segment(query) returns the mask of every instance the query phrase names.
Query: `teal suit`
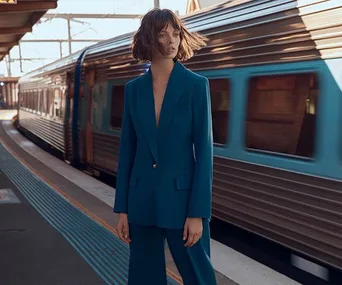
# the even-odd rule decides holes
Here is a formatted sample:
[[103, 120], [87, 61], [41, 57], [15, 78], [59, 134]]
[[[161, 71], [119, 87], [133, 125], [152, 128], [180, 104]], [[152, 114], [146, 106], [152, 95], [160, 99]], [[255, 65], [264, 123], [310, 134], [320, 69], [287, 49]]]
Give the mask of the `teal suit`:
[[[213, 269], [210, 262], [210, 245], [209, 222], [211, 214], [213, 151], [212, 126], [209, 84], [207, 79], [192, 72], [176, 61], [168, 83], [157, 128], [156, 124], [151, 70], [128, 83], [125, 88], [125, 98], [121, 137], [114, 212], [119, 213], [127, 213], [131, 232], [131, 251], [129, 284], [139, 284], [144, 276], [155, 276], [155, 280], [148, 283], [159, 285], [166, 284], [163, 268], [150, 273], [151, 264], [159, 267], [164, 254], [161, 249], [165, 239], [167, 239], [171, 252], [184, 281], [189, 280], [184, 284], [209, 285], [216, 284]], [[203, 218], [203, 235], [199, 242], [191, 248], [185, 248], [182, 236], [184, 223], [187, 217]], [[148, 250], [150, 256], [155, 256], [154, 260], [147, 261]], [[157, 272], [161, 272], [159, 278]]]

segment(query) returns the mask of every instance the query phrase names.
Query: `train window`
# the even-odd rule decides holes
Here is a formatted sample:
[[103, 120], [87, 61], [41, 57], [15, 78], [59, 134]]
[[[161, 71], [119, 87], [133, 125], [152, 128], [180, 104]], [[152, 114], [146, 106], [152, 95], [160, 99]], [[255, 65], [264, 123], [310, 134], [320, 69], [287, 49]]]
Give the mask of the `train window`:
[[35, 108], [36, 95], [34, 91], [32, 91], [31, 94], [32, 99], [31, 100], [32, 107], [31, 108], [32, 112], [35, 112], [36, 106]]
[[31, 105], [32, 103], [31, 108], [32, 112], [35, 112], [35, 107], [36, 95], [34, 91], [31, 91]]
[[62, 88], [61, 93], [61, 103], [60, 110], [61, 118], [64, 118], [65, 107], [66, 97], [66, 88]]
[[26, 101], [25, 108], [26, 106], [26, 111], [28, 111], [30, 107], [30, 96], [28, 91], [27, 90], [25, 95], [26, 97]]
[[40, 98], [40, 94], [39, 90], [36, 90], [35, 93], [35, 109], [36, 113], [39, 113], [39, 104], [40, 104], [39, 102]]
[[29, 91], [29, 108], [31, 112], [33, 109], [33, 92], [31, 91]]
[[213, 139], [215, 144], [226, 144], [227, 140], [227, 131], [229, 117], [230, 105], [230, 87], [228, 79], [209, 79], [210, 91], [211, 97], [211, 101], [213, 132]]
[[48, 113], [50, 117], [53, 117], [54, 115], [54, 91], [52, 89], [48, 89], [47, 93], [48, 95]]
[[25, 101], [26, 95], [25, 93], [21, 91], [19, 94], [20, 98], [20, 105], [21, 109], [25, 108]]
[[25, 92], [24, 95], [25, 96], [24, 99], [25, 97], [24, 101], [25, 99], [24, 103], [25, 101], [24, 106], [27, 111], [29, 107], [29, 96], [28, 92]]
[[30, 111], [32, 109], [32, 105], [31, 101], [32, 99], [32, 95], [31, 91], [28, 91], [28, 110]]
[[47, 93], [45, 89], [43, 89], [42, 92], [42, 115], [46, 116], [47, 112]]
[[31, 102], [31, 111], [34, 112], [35, 108], [35, 95], [34, 91], [32, 91], [30, 92]]
[[40, 90], [37, 90], [35, 93], [36, 99], [37, 97], [36, 102], [36, 111], [39, 115], [40, 111], [40, 96], [41, 98], [40, 94]]
[[124, 85], [116, 85], [112, 87], [112, 93], [111, 114], [111, 125], [113, 128], [117, 128], [121, 129], [122, 120], [124, 104]]
[[31, 109], [33, 113], [35, 110], [35, 104], [36, 96], [34, 95], [36, 95], [34, 91], [31, 91]]
[[30, 108], [30, 92], [26, 92], [26, 106], [25, 104], [26, 108], [26, 110], [27, 112]]
[[47, 116], [49, 112], [49, 104], [48, 106], [49, 102], [48, 93], [48, 89], [44, 89], [44, 100], [43, 111], [45, 116]]
[[318, 90], [318, 79], [316, 74], [298, 74], [254, 77], [250, 79], [246, 122], [246, 147], [249, 149], [255, 149], [305, 157], [312, 157], [314, 152], [316, 117]]
[[38, 90], [36, 90], [33, 92], [34, 100], [34, 112], [37, 113], [38, 113], [38, 109], [39, 105], [38, 107], [39, 101], [39, 94]]
[[45, 91], [41, 90], [39, 92], [39, 110], [40, 114], [43, 114], [43, 110], [44, 96], [44, 92]]
[[61, 117], [61, 109], [60, 111], [61, 103], [61, 93], [59, 88], [55, 88], [57, 89], [54, 89], [54, 116], [57, 117]]

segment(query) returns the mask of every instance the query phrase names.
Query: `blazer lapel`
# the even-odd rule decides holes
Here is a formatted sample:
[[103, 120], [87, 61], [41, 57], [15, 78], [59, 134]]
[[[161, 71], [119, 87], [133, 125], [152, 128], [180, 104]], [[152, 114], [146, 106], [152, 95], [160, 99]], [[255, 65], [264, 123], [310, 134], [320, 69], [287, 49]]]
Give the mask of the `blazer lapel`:
[[186, 70], [184, 66], [180, 63], [176, 61], [168, 82], [162, 106], [157, 132], [158, 138], [162, 140], [165, 139], [168, 132], [168, 129], [171, 123], [176, 110], [177, 105], [182, 93], [185, 83], [185, 78]]
[[138, 86], [137, 107], [139, 117], [144, 133], [149, 145], [152, 154], [156, 162], [158, 162], [158, 149], [157, 138], [161, 140], [165, 139], [167, 134], [168, 129], [171, 123], [176, 110], [177, 105], [182, 93], [185, 83], [185, 79], [186, 69], [182, 64], [176, 61], [168, 82], [162, 105], [158, 127], [156, 125], [154, 99], [152, 77], [151, 71], [150, 69], [142, 76]]
[[152, 154], [156, 162], [158, 162], [157, 138], [155, 113], [154, 100], [151, 70], [148, 70], [141, 78], [138, 90], [137, 103], [137, 107], [138, 113], [140, 120], [145, 136], [147, 140]]

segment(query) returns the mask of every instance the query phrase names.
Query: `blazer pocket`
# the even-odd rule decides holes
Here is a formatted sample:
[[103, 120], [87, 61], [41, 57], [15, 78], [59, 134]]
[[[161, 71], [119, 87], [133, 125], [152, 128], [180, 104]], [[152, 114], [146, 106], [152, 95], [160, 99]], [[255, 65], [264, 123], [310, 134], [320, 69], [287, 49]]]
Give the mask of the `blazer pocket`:
[[131, 176], [129, 183], [129, 186], [135, 188], [136, 186], [138, 177], [136, 176]]
[[192, 176], [188, 175], [181, 175], [176, 178], [176, 186], [177, 190], [183, 190], [190, 189], [192, 186]]

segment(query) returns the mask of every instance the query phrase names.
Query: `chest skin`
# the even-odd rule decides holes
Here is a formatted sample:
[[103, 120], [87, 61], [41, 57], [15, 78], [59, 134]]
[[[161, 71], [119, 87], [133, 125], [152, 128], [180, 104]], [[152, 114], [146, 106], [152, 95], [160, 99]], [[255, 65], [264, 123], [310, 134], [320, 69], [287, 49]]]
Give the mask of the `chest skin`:
[[160, 115], [163, 103], [166, 90], [167, 86], [167, 81], [165, 82], [153, 82], [153, 88], [154, 106], [156, 122], [156, 126], [158, 127], [159, 119], [160, 119]]

